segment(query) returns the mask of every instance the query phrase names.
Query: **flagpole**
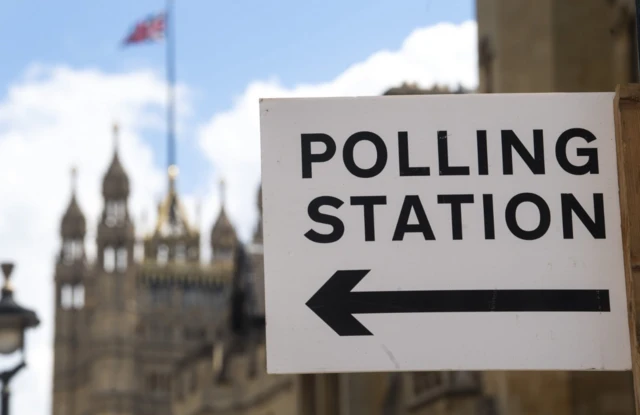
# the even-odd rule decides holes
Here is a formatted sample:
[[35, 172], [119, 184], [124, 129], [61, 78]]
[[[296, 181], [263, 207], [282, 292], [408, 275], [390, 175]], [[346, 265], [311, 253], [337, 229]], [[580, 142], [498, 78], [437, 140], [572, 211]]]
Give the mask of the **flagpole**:
[[174, 88], [175, 82], [175, 51], [174, 47], [175, 19], [173, 0], [167, 0], [165, 21], [166, 43], [166, 66], [168, 94], [167, 119], [167, 165], [169, 177], [169, 187], [172, 189], [177, 171], [175, 136], [175, 92]]

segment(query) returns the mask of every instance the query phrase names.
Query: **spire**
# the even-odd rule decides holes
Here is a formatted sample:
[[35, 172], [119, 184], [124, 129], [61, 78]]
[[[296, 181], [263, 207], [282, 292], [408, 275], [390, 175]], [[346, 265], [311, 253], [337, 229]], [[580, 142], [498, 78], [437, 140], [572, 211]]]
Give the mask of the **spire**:
[[198, 233], [198, 230], [191, 227], [187, 217], [186, 212], [181, 202], [176, 189], [175, 180], [179, 172], [177, 165], [173, 164], [168, 167], [169, 189], [168, 193], [164, 199], [159, 202], [158, 207], [158, 215], [154, 233], [160, 233], [166, 236], [170, 235], [175, 237], [189, 235], [194, 235]]
[[112, 161], [104, 177], [103, 184], [103, 195], [105, 199], [110, 199], [114, 200], [119, 199], [126, 199], [129, 195], [129, 179], [119, 159], [119, 154], [118, 150], [119, 144], [119, 126], [114, 123], [113, 130], [114, 151]]
[[74, 166], [71, 170], [71, 199], [62, 219], [61, 230], [61, 236], [64, 238], [79, 238], [84, 237], [86, 230], [86, 220], [77, 202], [76, 196], [77, 190], [77, 168]]
[[226, 202], [225, 197], [226, 197], [225, 190], [225, 183], [224, 178], [221, 178], [220, 181], [219, 186], [220, 190], [221, 209], [224, 209], [225, 203]]
[[71, 170], [71, 187], [72, 197], [75, 198], [77, 190], [77, 169], [74, 165]]
[[225, 183], [224, 179], [220, 179], [220, 191], [221, 207], [219, 215], [212, 229], [211, 236], [211, 246], [215, 249], [217, 247], [225, 247], [232, 248], [237, 245], [238, 239], [234, 228], [226, 214], [225, 206], [226, 200], [225, 187]]
[[175, 182], [177, 177], [179, 173], [179, 169], [177, 165], [175, 164], [168, 165], [169, 190], [169, 193], [173, 193], [176, 191], [175, 186]]
[[114, 154], [116, 154], [118, 153], [119, 141], [119, 125], [116, 123], [114, 123], [113, 126], [113, 140], [114, 150]]

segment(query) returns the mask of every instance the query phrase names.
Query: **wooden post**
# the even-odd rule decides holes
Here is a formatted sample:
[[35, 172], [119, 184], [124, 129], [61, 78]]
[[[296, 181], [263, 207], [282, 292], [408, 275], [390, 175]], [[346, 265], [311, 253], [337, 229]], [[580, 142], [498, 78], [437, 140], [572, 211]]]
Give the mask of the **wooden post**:
[[637, 314], [640, 289], [637, 284], [640, 279], [640, 84], [627, 84], [617, 86], [614, 102], [614, 115], [617, 153], [623, 248], [631, 346], [632, 360], [633, 383], [635, 399], [635, 413], [640, 415], [640, 358], [638, 318]]

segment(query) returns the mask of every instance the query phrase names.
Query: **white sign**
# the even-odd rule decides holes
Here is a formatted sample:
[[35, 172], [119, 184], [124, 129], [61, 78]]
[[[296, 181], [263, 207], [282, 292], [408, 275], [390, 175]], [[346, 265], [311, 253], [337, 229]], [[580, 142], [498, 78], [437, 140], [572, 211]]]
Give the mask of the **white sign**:
[[266, 99], [260, 101], [261, 129], [268, 373], [293, 373], [428, 370], [630, 370], [631, 364], [624, 274], [613, 115], [613, 93], [582, 93], [578, 94], [550, 94], [391, 96], [354, 98]]

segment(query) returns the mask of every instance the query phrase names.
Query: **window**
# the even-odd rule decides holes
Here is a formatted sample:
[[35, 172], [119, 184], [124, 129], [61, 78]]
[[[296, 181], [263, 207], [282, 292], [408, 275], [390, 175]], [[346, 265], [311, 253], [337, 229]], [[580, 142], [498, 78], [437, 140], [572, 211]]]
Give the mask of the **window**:
[[184, 244], [181, 243], [176, 246], [175, 257], [176, 261], [180, 262], [184, 262], [186, 258], [186, 248]]
[[165, 245], [159, 245], [157, 251], [157, 262], [160, 264], [166, 264], [168, 260], [169, 252], [169, 248]]
[[122, 272], [126, 270], [127, 266], [127, 250], [125, 247], [121, 247], [117, 249], [116, 264], [116, 268], [118, 272]]
[[150, 292], [152, 305], [157, 306], [163, 306], [170, 305], [171, 301], [171, 288], [166, 285], [156, 285], [150, 287]]
[[61, 286], [60, 297], [60, 304], [61, 308], [66, 310], [73, 309], [80, 309], [84, 307], [85, 303], [85, 289], [83, 284], [78, 284], [74, 285], [70, 284], [64, 284]]
[[184, 287], [183, 296], [183, 305], [185, 308], [196, 307], [201, 304], [201, 294], [200, 287], [191, 285]]
[[182, 304], [184, 308], [201, 307], [212, 307], [218, 298], [217, 291], [220, 291], [221, 287], [217, 286], [203, 285], [188, 285], [183, 287]]
[[83, 241], [79, 239], [72, 240], [68, 240], [64, 242], [63, 247], [63, 259], [66, 264], [71, 264], [77, 260], [82, 259], [83, 253]]
[[193, 260], [194, 260], [198, 258], [198, 248], [196, 247], [190, 247], [188, 251], [189, 251], [189, 258]]
[[110, 247], [106, 247], [103, 252], [103, 266], [105, 271], [108, 272], [113, 272], [115, 267], [115, 253], [114, 248]]
[[139, 242], [135, 244], [134, 249], [134, 259], [139, 262], [143, 260], [145, 252], [144, 245], [144, 244]]
[[214, 259], [221, 260], [225, 260], [232, 259], [233, 255], [233, 248], [227, 247], [220, 247], [215, 250], [214, 255]]
[[118, 225], [123, 224], [126, 218], [126, 205], [124, 200], [119, 200], [115, 201], [108, 201], [106, 205], [106, 210], [105, 221], [106, 225], [110, 227]]
[[79, 284], [74, 287], [73, 292], [73, 305], [76, 309], [80, 309], [84, 307], [85, 301], [85, 290], [84, 285], [80, 284]]
[[64, 284], [61, 286], [60, 299], [60, 304], [63, 309], [69, 309], [73, 308], [73, 287], [69, 284]]

